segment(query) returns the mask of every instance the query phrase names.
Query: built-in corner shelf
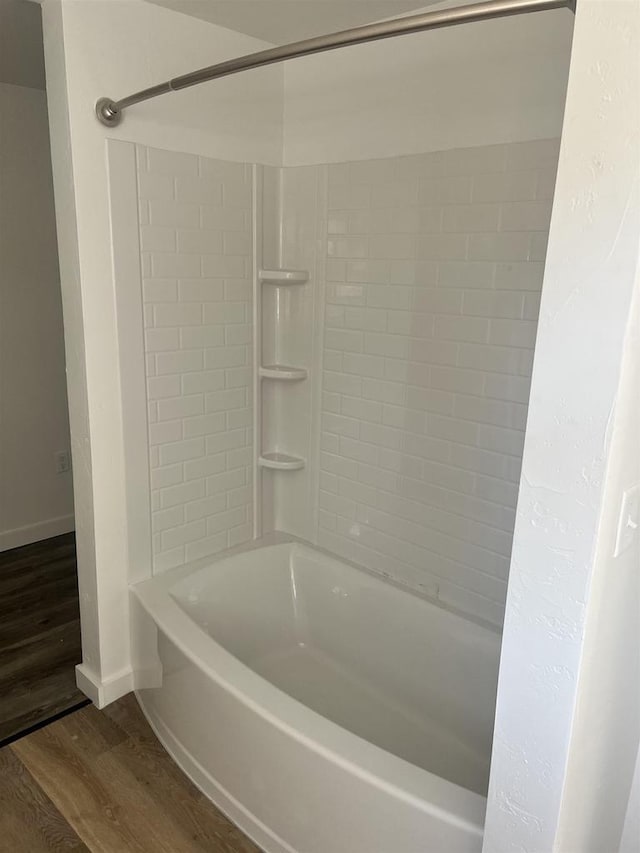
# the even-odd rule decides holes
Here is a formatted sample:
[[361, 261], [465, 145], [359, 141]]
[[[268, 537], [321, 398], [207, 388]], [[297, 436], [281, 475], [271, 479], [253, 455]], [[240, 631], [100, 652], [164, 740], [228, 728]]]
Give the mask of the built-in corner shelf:
[[286, 269], [272, 270], [260, 269], [258, 275], [261, 282], [279, 286], [286, 285], [298, 285], [306, 283], [309, 278], [309, 274], [307, 270], [300, 270]]
[[304, 468], [305, 464], [305, 460], [299, 457], [292, 456], [278, 452], [268, 452], [261, 455], [258, 460], [259, 467], [276, 470], [296, 470]]
[[285, 381], [299, 381], [307, 378], [307, 370], [304, 368], [282, 365], [268, 365], [259, 367], [259, 376], [266, 379]]

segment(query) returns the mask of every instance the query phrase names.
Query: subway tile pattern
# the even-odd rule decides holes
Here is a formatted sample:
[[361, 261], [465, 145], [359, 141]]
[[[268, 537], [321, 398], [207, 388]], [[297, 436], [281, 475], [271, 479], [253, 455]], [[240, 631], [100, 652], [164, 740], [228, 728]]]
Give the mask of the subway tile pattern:
[[502, 624], [544, 261], [559, 144], [556, 139], [446, 151], [408, 157], [331, 165], [328, 170], [327, 265], [319, 507], [319, 544], [497, 625]]
[[140, 236], [145, 333], [154, 572], [162, 571], [250, 540], [252, 533], [252, 285], [251, 166], [138, 146], [137, 153]]

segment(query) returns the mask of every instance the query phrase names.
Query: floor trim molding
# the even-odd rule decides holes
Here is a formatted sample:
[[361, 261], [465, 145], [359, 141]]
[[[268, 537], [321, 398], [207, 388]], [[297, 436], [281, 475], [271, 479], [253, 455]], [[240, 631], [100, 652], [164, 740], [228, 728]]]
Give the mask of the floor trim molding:
[[102, 679], [84, 664], [77, 664], [76, 669], [76, 682], [78, 687], [95, 705], [100, 710], [120, 698], [137, 689], [158, 687], [162, 686], [162, 670], [161, 666], [138, 670], [128, 669], [107, 679]]
[[46, 520], [22, 527], [0, 532], [0, 552], [9, 550], [39, 541], [58, 536], [73, 531], [75, 527], [75, 516], [71, 514]]
[[107, 679], [102, 679], [84, 664], [77, 664], [76, 669], [76, 682], [78, 687], [94, 704], [99, 710], [132, 691], [135, 687], [133, 670], [129, 669]]

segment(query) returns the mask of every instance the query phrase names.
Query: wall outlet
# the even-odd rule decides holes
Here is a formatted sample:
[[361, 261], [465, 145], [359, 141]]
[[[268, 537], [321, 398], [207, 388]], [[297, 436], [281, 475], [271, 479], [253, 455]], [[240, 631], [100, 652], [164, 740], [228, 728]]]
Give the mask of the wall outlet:
[[70, 471], [71, 467], [71, 454], [67, 451], [59, 451], [54, 454], [56, 470], [57, 473], [62, 473]]
[[640, 483], [637, 483], [624, 492], [619, 520], [614, 557], [616, 557], [633, 545], [634, 540], [640, 533], [639, 529], [640, 525]]

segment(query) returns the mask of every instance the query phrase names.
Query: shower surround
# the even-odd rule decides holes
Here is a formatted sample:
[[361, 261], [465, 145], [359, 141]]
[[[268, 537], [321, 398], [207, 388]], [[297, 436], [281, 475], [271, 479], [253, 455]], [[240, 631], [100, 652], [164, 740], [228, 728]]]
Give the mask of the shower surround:
[[144, 312], [154, 571], [160, 571], [249, 540], [252, 528], [252, 369], [252, 188], [251, 167], [153, 149], [137, 148], [141, 261]]
[[[558, 139], [460, 149], [367, 161], [279, 169], [226, 162], [139, 147], [138, 162], [155, 573], [215, 553], [275, 529], [296, 535], [471, 616], [500, 627], [502, 622], [545, 251], [558, 153]], [[307, 270], [307, 284], [276, 287], [258, 281], [258, 266]], [[299, 457], [306, 464], [299, 470], [272, 471], [256, 468], [260, 453], [273, 450]], [[304, 368], [308, 377], [291, 382], [258, 377], [258, 366], [274, 362]]]

